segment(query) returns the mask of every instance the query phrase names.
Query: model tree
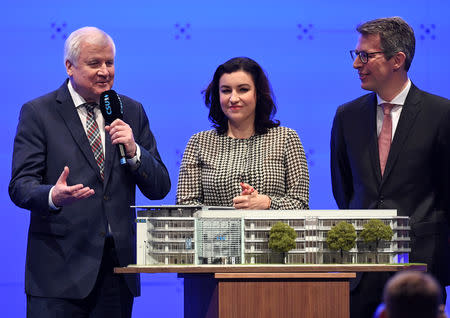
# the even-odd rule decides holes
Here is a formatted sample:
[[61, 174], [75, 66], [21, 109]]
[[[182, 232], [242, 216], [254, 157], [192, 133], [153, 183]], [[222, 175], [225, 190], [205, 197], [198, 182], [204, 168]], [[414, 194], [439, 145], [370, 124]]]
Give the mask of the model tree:
[[353, 225], [344, 221], [342, 221], [333, 227], [328, 232], [326, 242], [329, 249], [338, 251], [339, 249], [341, 258], [341, 263], [343, 263], [343, 252], [348, 251], [353, 248], [356, 244], [356, 240], [357, 236], [356, 231]]
[[283, 262], [286, 263], [287, 256], [287, 252], [296, 247], [295, 238], [296, 240], [297, 235], [294, 229], [287, 224], [282, 222], [278, 222], [273, 225], [270, 231], [269, 236], [269, 248], [274, 251], [282, 253], [283, 257]]
[[361, 231], [359, 236], [363, 239], [365, 243], [370, 244], [375, 244], [375, 251], [376, 263], [379, 263], [378, 257], [379, 251], [379, 245], [382, 240], [387, 241], [391, 241], [393, 234], [393, 232], [390, 226], [377, 219], [371, 219], [363, 226], [363, 230]]

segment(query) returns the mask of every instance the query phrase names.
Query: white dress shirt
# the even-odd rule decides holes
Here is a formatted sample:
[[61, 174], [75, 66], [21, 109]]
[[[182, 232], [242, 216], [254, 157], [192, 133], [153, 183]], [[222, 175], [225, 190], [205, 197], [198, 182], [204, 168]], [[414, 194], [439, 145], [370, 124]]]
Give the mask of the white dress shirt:
[[377, 97], [377, 137], [380, 134], [382, 126], [384, 115], [383, 110], [380, 104], [387, 103], [395, 105], [391, 110], [392, 126], [392, 142], [397, 127], [401, 112], [407, 96], [411, 87], [411, 82], [408, 78], [407, 86], [395, 97], [390, 102], [383, 100], [378, 94]]
[[[86, 100], [74, 90], [74, 89], [69, 79], [67, 86], [81, 121], [84, 129], [87, 134], [86, 120], [87, 122], [87, 108], [81, 105], [86, 104]], [[101, 113], [100, 107], [94, 107], [94, 117], [99, 129], [102, 145], [102, 150], [105, 159], [105, 121], [103, 116]]]

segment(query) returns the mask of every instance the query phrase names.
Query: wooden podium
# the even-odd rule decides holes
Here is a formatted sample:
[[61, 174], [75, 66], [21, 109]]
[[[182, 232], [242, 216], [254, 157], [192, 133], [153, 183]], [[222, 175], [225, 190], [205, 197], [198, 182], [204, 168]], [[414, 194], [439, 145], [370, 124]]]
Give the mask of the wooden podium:
[[178, 273], [179, 277], [184, 278], [184, 318], [268, 318], [313, 317], [348, 318], [350, 309], [349, 298], [349, 279], [356, 277], [356, 272], [373, 272], [411, 270], [426, 271], [426, 265], [399, 265], [205, 265], [197, 266], [193, 265], [181, 266], [174, 265], [164, 266], [130, 266], [122, 268], [115, 268], [115, 273]]

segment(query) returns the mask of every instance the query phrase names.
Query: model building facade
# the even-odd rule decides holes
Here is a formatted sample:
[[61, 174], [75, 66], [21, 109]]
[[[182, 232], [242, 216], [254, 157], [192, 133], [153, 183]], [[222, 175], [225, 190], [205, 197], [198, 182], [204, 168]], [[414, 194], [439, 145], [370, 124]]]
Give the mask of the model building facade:
[[[328, 231], [340, 221], [344, 221], [353, 225], [358, 234], [370, 219], [378, 219], [390, 226], [394, 234], [391, 241], [382, 241], [378, 249], [379, 263], [401, 263], [407, 261], [407, 256], [410, 251], [408, 217], [397, 216], [396, 210], [288, 210], [284, 211], [270, 210], [243, 210], [225, 209], [196, 206], [161, 206], [157, 207], [138, 207], [137, 230], [137, 265], [164, 264], [254, 264], [281, 263], [281, 255], [270, 250], [268, 246], [270, 228], [276, 223], [281, 221], [292, 227], [297, 234], [296, 247], [287, 253], [287, 264], [327, 264], [341, 262], [339, 252], [328, 249], [326, 239]], [[372, 247], [358, 239], [356, 247], [345, 253], [344, 263], [375, 263], [375, 252]]]

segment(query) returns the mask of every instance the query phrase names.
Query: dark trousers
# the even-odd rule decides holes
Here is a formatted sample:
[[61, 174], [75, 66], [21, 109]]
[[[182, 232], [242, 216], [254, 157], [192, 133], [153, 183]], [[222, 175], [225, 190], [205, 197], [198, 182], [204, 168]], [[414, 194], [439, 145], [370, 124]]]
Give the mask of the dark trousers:
[[107, 237], [106, 240], [100, 269], [98, 277], [93, 289], [87, 297], [83, 299], [74, 299], [50, 298], [27, 295], [27, 318], [34, 318], [101, 318], [105, 317], [112, 318], [131, 318], [132, 307], [134, 299], [122, 275], [114, 274], [113, 268], [119, 266], [114, 246], [114, 242], [112, 237]]
[[378, 306], [382, 301], [383, 288], [386, 282], [394, 273], [388, 272], [366, 272], [362, 273], [357, 273], [357, 278], [350, 281], [350, 318], [372, 318]]

